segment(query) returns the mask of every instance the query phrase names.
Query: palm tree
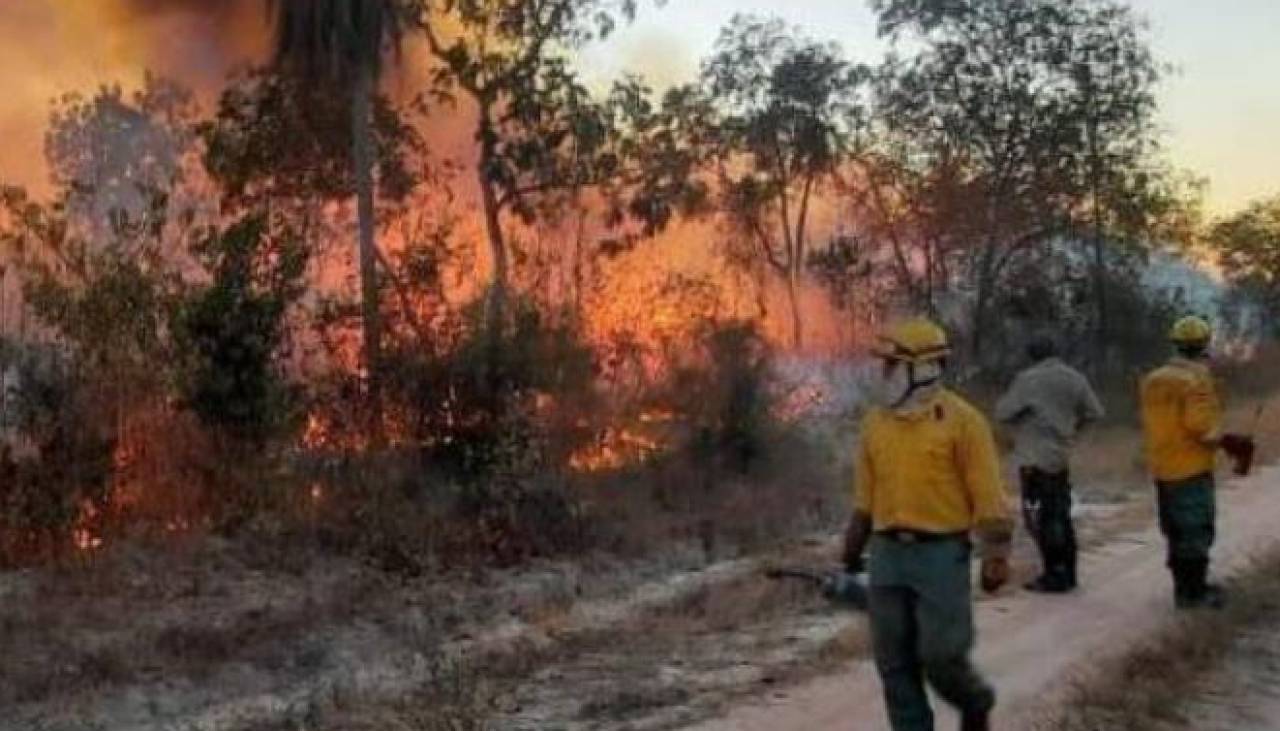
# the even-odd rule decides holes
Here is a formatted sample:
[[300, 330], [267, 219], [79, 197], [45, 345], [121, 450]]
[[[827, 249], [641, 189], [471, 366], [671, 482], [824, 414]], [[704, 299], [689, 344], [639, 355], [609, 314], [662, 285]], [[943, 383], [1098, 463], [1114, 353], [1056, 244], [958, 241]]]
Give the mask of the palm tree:
[[357, 199], [364, 345], [363, 360], [367, 375], [369, 415], [375, 441], [382, 439], [382, 393], [381, 324], [376, 266], [374, 152], [372, 109], [386, 48], [397, 47], [411, 18], [411, 7], [406, 0], [266, 0], [275, 29], [274, 50], [276, 64], [315, 79], [329, 81], [350, 95], [352, 160]]

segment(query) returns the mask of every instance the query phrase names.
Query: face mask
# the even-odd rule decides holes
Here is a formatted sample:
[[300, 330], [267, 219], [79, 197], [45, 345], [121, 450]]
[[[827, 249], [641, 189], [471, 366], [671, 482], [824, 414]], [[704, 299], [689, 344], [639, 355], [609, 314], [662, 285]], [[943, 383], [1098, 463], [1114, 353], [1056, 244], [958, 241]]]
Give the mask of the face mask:
[[901, 363], [889, 363], [885, 362], [873, 373], [870, 391], [871, 402], [876, 406], [884, 408], [891, 408], [895, 406], [905, 397], [910, 386], [906, 365]]
[[885, 363], [876, 372], [869, 390], [871, 402], [876, 406], [893, 409], [908, 407], [915, 402], [933, 392], [939, 384], [942, 373], [941, 365], [936, 362], [918, 364], [913, 367], [902, 362]]

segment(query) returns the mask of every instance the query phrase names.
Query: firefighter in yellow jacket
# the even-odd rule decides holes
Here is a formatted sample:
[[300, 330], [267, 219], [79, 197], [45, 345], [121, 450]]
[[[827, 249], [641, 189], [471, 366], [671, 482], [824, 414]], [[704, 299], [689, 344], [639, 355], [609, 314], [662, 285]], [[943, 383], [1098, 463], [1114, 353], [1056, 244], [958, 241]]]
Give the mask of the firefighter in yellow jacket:
[[1224, 601], [1221, 590], [1207, 581], [1210, 549], [1214, 541], [1216, 516], [1214, 472], [1218, 448], [1236, 457], [1253, 448], [1250, 437], [1222, 434], [1222, 406], [1218, 388], [1207, 363], [1212, 332], [1209, 323], [1199, 317], [1186, 317], [1176, 322], [1169, 335], [1177, 354], [1166, 364], [1147, 375], [1142, 381], [1140, 395], [1148, 463], [1156, 484], [1159, 523], [1168, 545], [1167, 564], [1173, 578], [1175, 603], [1178, 608], [1220, 607]]
[[919, 318], [893, 326], [882, 336], [877, 354], [881, 362], [878, 402], [863, 422], [856, 458], [855, 512], [846, 535], [844, 561], [855, 572], [861, 568], [863, 550], [869, 543], [869, 606], [875, 661], [883, 684], [889, 718], [894, 731], [933, 731], [933, 714], [926, 691], [926, 683], [963, 714], [962, 731], [987, 730], [996, 694], [968, 659], [975, 639], [970, 580], [971, 535], [980, 539], [983, 589], [994, 591], [1007, 582], [1012, 523], [1001, 482], [997, 451], [989, 423], [974, 407], [941, 385], [949, 349], [945, 332], [934, 323]]

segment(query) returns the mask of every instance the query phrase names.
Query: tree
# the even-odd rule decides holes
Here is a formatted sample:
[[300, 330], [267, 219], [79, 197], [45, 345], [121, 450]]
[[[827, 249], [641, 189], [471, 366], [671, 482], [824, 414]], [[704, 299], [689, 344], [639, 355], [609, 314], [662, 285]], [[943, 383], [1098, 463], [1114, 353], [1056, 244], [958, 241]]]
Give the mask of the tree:
[[739, 16], [721, 34], [714, 55], [702, 64], [702, 84], [715, 117], [709, 139], [722, 207], [738, 235], [750, 245], [754, 257], [762, 260], [787, 284], [794, 347], [802, 346], [803, 330], [798, 294], [809, 251], [812, 205], [830, 188], [856, 148], [865, 117], [862, 94], [869, 71], [846, 60], [837, 46], [797, 37], [780, 21]]
[[[221, 93], [214, 115], [195, 127], [204, 145], [203, 164], [222, 191], [224, 212], [235, 213], [256, 210], [298, 209], [301, 215], [352, 198], [358, 193], [351, 139], [350, 96], [317, 85], [298, 75], [262, 67], [234, 78]], [[405, 122], [400, 111], [380, 94], [373, 99], [371, 130], [375, 164], [378, 171], [376, 202], [387, 205], [403, 202], [421, 181], [416, 164], [426, 148], [419, 134]]]
[[[297, 237], [319, 271], [325, 271], [335, 242], [341, 244], [348, 211], [341, 206], [357, 194], [350, 140], [349, 99], [298, 75], [267, 69], [253, 69], [235, 78], [222, 92], [214, 115], [197, 126], [204, 146], [203, 162], [208, 174], [221, 190], [222, 215], [232, 218], [271, 212], [264, 220], [270, 237]], [[392, 228], [409, 208], [416, 208], [422, 203], [412, 199], [426, 187], [434, 196], [440, 189], [426, 165], [426, 146], [418, 132], [405, 121], [402, 111], [381, 94], [374, 99], [372, 130], [378, 176], [375, 203], [380, 232]], [[375, 248], [380, 286], [380, 340], [383, 356], [383, 380], [388, 379], [385, 352], [396, 336], [395, 313], [387, 311], [387, 282], [399, 294], [404, 287], [392, 257]], [[334, 301], [332, 325], [340, 332], [354, 331], [358, 343], [364, 302], [349, 303], [343, 299]], [[362, 414], [368, 405], [357, 384], [349, 405]], [[359, 252], [343, 246], [339, 252], [344, 259]], [[341, 351], [361, 358], [360, 347]], [[357, 382], [364, 379], [356, 373], [350, 374]]]
[[249, 216], [220, 231], [210, 231], [195, 245], [195, 253], [212, 276], [211, 282], [186, 294], [176, 307], [173, 330], [185, 367], [180, 378], [183, 395], [194, 412], [208, 426], [244, 445], [258, 445], [285, 421], [289, 392], [276, 364], [283, 345], [285, 312], [303, 293], [302, 277], [306, 262], [306, 250], [294, 236], [270, 237], [265, 216]]
[[[180, 195], [180, 189], [195, 153], [193, 127], [197, 112], [192, 92], [170, 81], [148, 74], [139, 89], [127, 95], [119, 85], [105, 85], [90, 97], [74, 93], [61, 96], [53, 105], [44, 142], [44, 152], [52, 179], [69, 214], [68, 224], [78, 229], [86, 241], [108, 240], [124, 218], [139, 222], [152, 213], [193, 206], [191, 201], [171, 200], [167, 197]], [[154, 210], [158, 195], [165, 196], [160, 211]]]
[[874, 249], [862, 238], [846, 233], [838, 233], [832, 237], [826, 246], [809, 254], [807, 265], [809, 272], [827, 292], [834, 306], [848, 315], [849, 324], [856, 328], [855, 316], [873, 314], [878, 302], [888, 302], [889, 294], [886, 290], [886, 278], [876, 276], [878, 269], [872, 255]]
[[375, 156], [372, 120], [377, 83], [387, 45], [398, 43], [412, 17], [409, 0], [266, 0], [276, 22], [275, 53], [278, 62], [312, 78], [324, 78], [338, 82], [349, 95], [351, 157], [356, 184], [359, 233], [359, 251], [364, 333], [364, 361], [367, 377], [370, 420], [375, 443], [382, 439], [381, 370], [381, 327], [375, 232]]
[[589, 188], [609, 198], [607, 223], [615, 228], [634, 217], [651, 230], [669, 221], [672, 201], [685, 193], [681, 164], [687, 163], [664, 130], [649, 101], [647, 89], [634, 78], [619, 82], [606, 100], [595, 100], [572, 68], [570, 53], [611, 34], [619, 20], [634, 17], [636, 0], [432, 0], [426, 3], [426, 38], [437, 62], [431, 92], [440, 99], [454, 100], [460, 94], [475, 106], [478, 153], [475, 167], [493, 270], [484, 325], [496, 335], [500, 328], [511, 279], [511, 247], [507, 227], [511, 219], [527, 224], [556, 217], [561, 209]]
[[1280, 311], [1280, 196], [1255, 202], [1242, 211], [1215, 222], [1208, 234], [1208, 242], [1213, 249], [1226, 276], [1234, 285], [1258, 298], [1271, 314]]
[[927, 216], [921, 239], [938, 241], [958, 263], [971, 291], [970, 344], [974, 356], [981, 353], [995, 319], [992, 305], [1013, 260], [1032, 248], [1092, 232], [1099, 332], [1105, 332], [1105, 271], [1110, 264], [1102, 248], [1119, 240], [1134, 240], [1161, 209], [1159, 195], [1166, 170], [1155, 163], [1154, 88], [1162, 73], [1131, 10], [1109, 0], [963, 0], [946, 4], [919, 0], [875, 0], [882, 35], [914, 52], [905, 57], [892, 53], [880, 73], [877, 86], [877, 128], [883, 143], [869, 180], [905, 183], [908, 198], [922, 194], [926, 197], [910, 205]]

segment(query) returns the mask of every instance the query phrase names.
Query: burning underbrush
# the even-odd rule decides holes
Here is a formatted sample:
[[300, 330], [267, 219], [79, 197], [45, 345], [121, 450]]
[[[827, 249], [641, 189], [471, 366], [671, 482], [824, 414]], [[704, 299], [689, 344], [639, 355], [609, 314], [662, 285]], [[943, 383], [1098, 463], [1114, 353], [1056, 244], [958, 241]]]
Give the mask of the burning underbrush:
[[249, 439], [211, 424], [181, 402], [156, 397], [158, 382], [133, 371], [137, 396], [126, 400], [97, 378], [77, 376], [60, 366], [30, 364], [29, 384], [43, 374], [56, 403], [29, 403], [24, 427], [33, 449], [5, 452], [3, 564], [12, 565], [87, 559], [124, 541], [171, 542], [211, 534], [246, 537], [276, 545], [298, 542], [329, 552], [357, 557], [393, 574], [418, 575], [467, 566], [521, 564], [535, 559], [600, 550], [638, 556], [670, 541], [699, 544], [709, 556], [736, 553], [832, 520], [841, 497], [831, 490], [844, 466], [811, 427], [816, 417], [828, 434], [840, 429], [845, 386], [815, 367], [777, 363], [765, 341], [748, 324], [707, 324], [679, 358], [647, 370], [644, 380], [626, 382], [571, 330], [528, 313], [516, 313], [512, 330], [494, 341], [478, 328], [443, 354], [402, 356], [391, 364], [380, 435], [370, 430], [357, 379], [345, 377], [301, 398], [271, 439]]

